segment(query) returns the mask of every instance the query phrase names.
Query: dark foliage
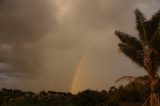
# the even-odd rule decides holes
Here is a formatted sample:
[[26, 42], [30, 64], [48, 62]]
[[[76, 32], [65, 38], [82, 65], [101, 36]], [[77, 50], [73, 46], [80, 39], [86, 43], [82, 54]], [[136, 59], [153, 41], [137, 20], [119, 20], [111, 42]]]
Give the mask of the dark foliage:
[[[119, 104], [126, 103], [138, 103], [140, 104], [144, 102], [144, 101], [148, 96], [150, 92], [149, 83], [143, 84], [134, 84], [134, 80], [133, 82], [131, 82], [125, 86], [120, 86], [119, 88], [111, 87], [108, 92], [104, 90], [100, 92], [98, 91], [90, 90], [86, 90], [75, 95], [70, 93], [58, 92], [51, 91], [45, 92], [47, 91], [42, 91], [38, 94], [36, 94], [32, 92], [23, 92], [19, 90], [8, 89], [4, 88], [0, 90], [0, 106], [122, 106]], [[142, 77], [147, 80], [147, 78], [146, 76]]]
[[160, 65], [160, 11], [153, 15], [151, 19], [147, 20], [144, 15], [140, 10], [136, 9], [135, 11], [136, 21], [136, 26], [138, 33], [138, 38], [132, 36], [123, 32], [117, 31], [115, 31], [115, 33], [120, 40], [119, 47], [120, 51], [122, 52], [128, 57], [135, 63], [139, 66], [142, 67], [148, 71], [146, 68], [148, 64], [148, 62], [146, 65], [146, 59], [145, 55], [149, 52], [149, 50], [153, 49], [152, 53], [150, 54], [151, 62], [153, 62], [153, 64], [152, 66], [154, 67], [152, 71], [154, 71], [154, 73], [157, 73], [159, 65]]

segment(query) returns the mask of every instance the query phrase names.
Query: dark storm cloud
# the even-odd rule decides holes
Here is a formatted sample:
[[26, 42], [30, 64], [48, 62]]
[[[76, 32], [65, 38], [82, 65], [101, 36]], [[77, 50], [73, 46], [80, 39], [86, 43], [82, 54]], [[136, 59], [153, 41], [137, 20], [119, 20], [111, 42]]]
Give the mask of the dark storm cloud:
[[13, 66], [10, 70], [11, 73], [15, 72], [22, 73], [33, 73], [40, 69], [41, 59], [39, 51], [40, 52], [41, 51], [38, 45], [38, 43], [41, 38], [54, 30], [56, 26], [56, 21], [55, 17], [56, 9], [56, 5], [53, 5], [52, 11], [51, 8], [48, 4], [49, 4], [48, 0], [1, 0], [0, 13], [0, 56], [1, 54], [0, 61], [2, 63], [8, 63], [6, 64]]

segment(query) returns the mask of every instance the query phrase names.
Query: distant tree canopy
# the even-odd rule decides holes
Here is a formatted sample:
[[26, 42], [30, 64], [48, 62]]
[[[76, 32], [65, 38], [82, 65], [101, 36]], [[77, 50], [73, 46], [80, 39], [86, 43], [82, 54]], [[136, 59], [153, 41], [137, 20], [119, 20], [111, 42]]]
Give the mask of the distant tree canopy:
[[[88, 90], [82, 91], [75, 95], [70, 93], [61, 92], [49, 91], [42, 91], [38, 94], [36, 94], [32, 92], [24, 92], [20, 90], [8, 89], [4, 88], [0, 90], [0, 106], [122, 106], [119, 104], [126, 103], [137, 103], [142, 104], [149, 95], [150, 94], [150, 90], [149, 83], [132, 85], [135, 81], [136, 83], [136, 78], [134, 81], [129, 83], [125, 86], [120, 86], [119, 88], [113, 87], [109, 87], [111, 88], [107, 91], [103, 90], [99, 92], [100, 91]], [[145, 75], [143, 78], [147, 78]]]

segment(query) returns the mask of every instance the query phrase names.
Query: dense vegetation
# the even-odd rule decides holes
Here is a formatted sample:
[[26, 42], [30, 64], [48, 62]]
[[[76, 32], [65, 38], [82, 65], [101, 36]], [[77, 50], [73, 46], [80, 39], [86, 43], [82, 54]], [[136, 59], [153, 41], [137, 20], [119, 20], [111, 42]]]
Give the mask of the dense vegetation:
[[[32, 92], [22, 92], [21, 90], [9, 89], [4, 88], [0, 90], [0, 106], [122, 106], [119, 104], [126, 103], [138, 103], [142, 104], [149, 95], [150, 93], [149, 83], [143, 83], [135, 84], [136, 82], [136, 78], [135, 80], [124, 86], [121, 86], [117, 88], [115, 87], [109, 87], [111, 88], [107, 91], [104, 90], [102, 91], [86, 90], [75, 95], [70, 93], [59, 92], [49, 91], [42, 91], [38, 94], [36, 94]], [[142, 78], [147, 79], [146, 75]]]

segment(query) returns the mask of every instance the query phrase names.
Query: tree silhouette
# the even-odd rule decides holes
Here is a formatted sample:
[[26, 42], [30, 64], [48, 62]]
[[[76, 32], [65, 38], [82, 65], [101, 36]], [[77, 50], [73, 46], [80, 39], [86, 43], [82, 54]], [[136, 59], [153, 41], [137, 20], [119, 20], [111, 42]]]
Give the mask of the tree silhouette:
[[119, 47], [120, 51], [126, 55], [128, 57], [135, 63], [139, 66], [145, 69], [148, 75], [150, 83], [151, 90], [150, 101], [150, 105], [153, 106], [160, 106], [160, 93], [158, 88], [159, 86], [158, 73], [158, 69], [160, 65], [160, 11], [159, 11], [152, 16], [149, 20], [146, 19], [144, 15], [140, 10], [136, 9], [135, 11], [136, 21], [136, 26], [138, 33], [138, 38], [135, 37], [120, 31], [115, 31], [115, 33], [120, 40]]

